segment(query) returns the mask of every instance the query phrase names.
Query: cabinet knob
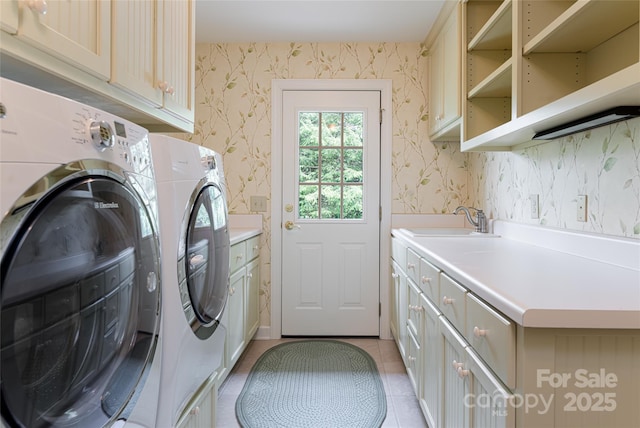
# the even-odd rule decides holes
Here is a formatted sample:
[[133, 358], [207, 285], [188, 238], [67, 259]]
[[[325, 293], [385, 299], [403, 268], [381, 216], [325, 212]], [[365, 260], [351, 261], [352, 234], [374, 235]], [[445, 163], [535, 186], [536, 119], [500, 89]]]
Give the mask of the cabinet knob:
[[487, 332], [487, 330], [483, 329], [478, 328], [480, 327], [475, 326], [473, 330], [474, 335], [477, 337], [482, 337], [486, 336]]
[[454, 303], [454, 299], [453, 298], [449, 298], [446, 296], [444, 296], [442, 301], [444, 305], [449, 305]]
[[411, 263], [407, 263], [407, 269], [411, 269], [411, 270], [415, 269], [415, 264]]
[[464, 369], [461, 367], [460, 366], [457, 370], [457, 372], [460, 378], [464, 378], [465, 377], [469, 374], [469, 370]]
[[48, 8], [48, 6], [45, 0], [27, 0], [26, 3], [29, 8], [33, 11], [41, 15], [46, 15]]
[[458, 362], [455, 360], [453, 360], [452, 363], [453, 368], [456, 370], [457, 370], [463, 367], [463, 363]]
[[414, 362], [418, 359], [416, 357], [410, 356], [408, 358], [409, 362]]
[[168, 94], [173, 95], [175, 91], [173, 87], [166, 81], [160, 81], [159, 83], [158, 81], [158, 86], [162, 91], [163, 92]]
[[392, 273], [392, 278], [396, 279], [399, 278], [399, 274], [395, 273]]
[[432, 279], [432, 278], [424, 276], [421, 278], [421, 282], [424, 284], [426, 284], [431, 283]]
[[199, 415], [200, 411], [200, 409], [198, 405], [190, 410], [190, 414], [195, 416]]
[[253, 276], [253, 274], [252, 273], [248, 273], [247, 276], [247, 278], [251, 279]]

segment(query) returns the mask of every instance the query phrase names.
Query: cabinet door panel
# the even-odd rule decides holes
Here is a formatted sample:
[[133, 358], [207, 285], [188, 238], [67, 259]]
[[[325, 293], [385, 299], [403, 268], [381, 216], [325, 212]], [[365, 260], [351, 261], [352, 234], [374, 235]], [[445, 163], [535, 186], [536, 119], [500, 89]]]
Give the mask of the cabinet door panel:
[[423, 365], [421, 374], [422, 378], [420, 384], [421, 389], [419, 398], [428, 426], [433, 427], [439, 426], [440, 386], [440, 378], [439, 374], [442, 366], [442, 355], [439, 338], [439, 312], [435, 306], [423, 295], [421, 295], [421, 305], [424, 309], [422, 332], [422, 355]]
[[11, 34], [15, 34], [17, 32], [18, 28], [19, 13], [18, 6], [18, 0], [4, 0], [0, 2], [0, 30]]
[[391, 264], [391, 272], [389, 296], [390, 320], [390, 327], [392, 335], [396, 341], [399, 337], [398, 324], [398, 296], [399, 284], [401, 272], [396, 262], [395, 263], [392, 259]]
[[471, 395], [467, 401], [474, 404], [471, 410], [472, 414], [472, 427], [477, 428], [491, 427], [492, 428], [509, 428], [515, 426], [515, 411], [510, 404], [514, 402], [511, 392], [503, 385], [472, 350], [467, 349], [467, 364], [470, 373], [473, 377]]
[[245, 296], [246, 300], [246, 334], [245, 339], [247, 343], [250, 341], [257, 330], [259, 323], [259, 293], [260, 277], [259, 266], [260, 268], [259, 258], [249, 263], [246, 268], [247, 276], [245, 283], [247, 288]]
[[115, 32], [114, 37], [112, 75], [110, 83], [135, 95], [142, 98], [153, 106], [159, 108], [162, 104], [162, 91], [157, 87], [158, 79], [155, 53], [158, 48], [154, 34], [157, 11], [157, 3], [153, 1], [115, 1], [113, 9], [113, 27]]
[[158, 7], [162, 7], [162, 14], [159, 23], [157, 36], [161, 43], [162, 48], [158, 52], [159, 67], [161, 71], [160, 80], [168, 86], [164, 93], [163, 104], [164, 109], [181, 117], [194, 118], [195, 42], [195, 8], [191, 0], [176, 1], [172, 0], [159, 0]]
[[25, 4], [22, 12], [18, 35], [20, 39], [43, 51], [77, 67], [106, 81], [110, 76], [111, 40], [110, 22], [111, 14], [111, 2], [107, 0], [50, 0], [46, 2], [46, 13], [32, 9]]
[[244, 267], [230, 277], [230, 288], [227, 305], [227, 309], [229, 318], [227, 329], [227, 347], [229, 366], [232, 368], [245, 347], [245, 320], [244, 305], [245, 301], [244, 294], [244, 282], [246, 277]]
[[448, 322], [441, 318], [440, 325], [441, 342], [443, 349], [442, 384], [442, 412], [441, 422], [443, 427], [450, 428], [464, 428], [470, 426], [470, 421], [469, 406], [465, 405], [465, 398], [471, 389], [472, 378], [469, 375], [461, 376], [460, 370], [467, 370], [467, 358], [465, 350], [466, 343], [462, 338]]

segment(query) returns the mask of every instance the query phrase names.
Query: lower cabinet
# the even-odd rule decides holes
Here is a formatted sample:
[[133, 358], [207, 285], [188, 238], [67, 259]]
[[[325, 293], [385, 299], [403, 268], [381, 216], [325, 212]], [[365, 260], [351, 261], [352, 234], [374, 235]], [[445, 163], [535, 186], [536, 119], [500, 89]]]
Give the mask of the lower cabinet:
[[226, 310], [229, 316], [227, 328], [226, 355], [229, 368], [233, 367], [244, 349], [246, 345], [245, 340], [245, 299], [246, 301], [245, 291], [246, 271], [242, 269], [230, 276], [230, 280], [227, 306]]
[[392, 241], [391, 310], [391, 329], [427, 423], [429, 427], [476, 428], [597, 427], [640, 427], [638, 400], [640, 393], [640, 331], [628, 329], [535, 328], [518, 325], [474, 293], [474, 289], [456, 280], [402, 240], [394, 237]]
[[422, 367], [418, 399], [427, 423], [429, 427], [439, 427], [441, 387], [440, 374], [442, 363], [439, 323], [440, 312], [429, 300], [425, 295], [420, 295], [420, 302], [423, 309], [422, 330]]
[[201, 387], [194, 396], [189, 404], [187, 405], [183, 414], [179, 419], [176, 428], [210, 428], [215, 426], [216, 417], [217, 395], [217, 373], [214, 373]]
[[226, 329], [225, 351], [222, 364], [218, 371], [218, 387], [224, 381], [257, 331], [259, 324], [259, 297], [260, 275], [259, 242], [259, 235], [232, 245], [230, 251], [230, 276], [228, 300], [222, 319], [222, 324]]
[[469, 407], [465, 405], [465, 399], [471, 388], [471, 381], [468, 375], [468, 369], [465, 369], [465, 344], [464, 340], [447, 321], [441, 318], [439, 322], [440, 343], [442, 351], [441, 371], [442, 389], [441, 418], [440, 423], [441, 427], [461, 428], [470, 427]]

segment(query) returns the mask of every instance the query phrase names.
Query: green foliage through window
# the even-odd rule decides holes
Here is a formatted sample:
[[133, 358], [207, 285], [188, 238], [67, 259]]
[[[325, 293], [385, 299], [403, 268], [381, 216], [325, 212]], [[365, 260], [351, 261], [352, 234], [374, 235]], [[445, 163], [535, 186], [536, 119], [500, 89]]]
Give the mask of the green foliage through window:
[[363, 122], [364, 116], [363, 112], [300, 112], [298, 124], [299, 146], [299, 218], [304, 219], [363, 219], [363, 159], [364, 141]]

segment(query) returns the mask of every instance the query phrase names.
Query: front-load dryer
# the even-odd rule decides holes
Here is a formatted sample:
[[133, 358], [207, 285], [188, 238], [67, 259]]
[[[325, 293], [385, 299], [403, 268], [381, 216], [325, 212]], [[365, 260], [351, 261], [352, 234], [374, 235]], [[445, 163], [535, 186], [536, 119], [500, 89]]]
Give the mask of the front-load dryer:
[[1, 333], [0, 337], [1, 411], [3, 426], [45, 427], [100, 427], [121, 421], [133, 426], [155, 427], [159, 395], [161, 306], [160, 248], [157, 232], [157, 205], [155, 183], [147, 130], [103, 111], [5, 79], [0, 79], [0, 169]]
[[163, 304], [163, 363], [158, 423], [164, 427], [173, 427], [184, 416], [185, 408], [198, 390], [217, 370], [222, 361], [226, 332], [220, 321], [227, 300], [229, 281], [229, 238], [227, 206], [222, 180], [222, 169], [220, 157], [210, 149], [160, 134], [150, 134], [151, 145], [158, 192], [159, 218], [162, 248]]

